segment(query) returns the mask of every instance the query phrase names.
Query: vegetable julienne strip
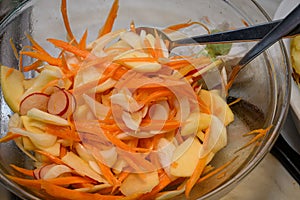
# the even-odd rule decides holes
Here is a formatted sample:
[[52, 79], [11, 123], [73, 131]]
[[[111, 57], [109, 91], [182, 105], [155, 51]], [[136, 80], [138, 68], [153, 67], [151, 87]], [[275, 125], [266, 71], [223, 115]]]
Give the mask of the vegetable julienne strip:
[[83, 183], [90, 183], [94, 182], [88, 179], [77, 176], [62, 177], [50, 179], [45, 180], [39, 179], [29, 179], [21, 178], [9, 175], [6, 176], [23, 186], [37, 188], [39, 189], [41, 186], [43, 181], [46, 181], [52, 184], [57, 185], [66, 186], [64, 185]]
[[76, 45], [77, 43], [76, 39], [73, 33], [72, 32], [69, 21], [67, 9], [67, 0], [62, 0], [61, 3], [61, 11], [63, 19], [64, 24], [67, 32], [67, 34], [70, 40], [73, 40]]
[[122, 196], [108, 195], [103, 195], [95, 193], [94, 194], [82, 192], [65, 188], [51, 183], [43, 180], [41, 184], [41, 189], [45, 190], [46, 193], [53, 197], [58, 198], [74, 200], [80, 200], [84, 199], [89, 200], [98, 200], [96, 199], [103, 200], [114, 200], [122, 198]]
[[110, 32], [111, 32], [112, 28], [114, 24], [115, 19], [116, 19], [119, 7], [119, 0], [114, 0], [114, 2], [112, 6], [108, 16], [107, 17], [106, 21], [103, 26], [99, 31], [98, 36], [98, 38]]
[[86, 58], [86, 56], [87, 58], [90, 54], [91, 53], [85, 50], [82, 50], [79, 48], [68, 43], [61, 40], [53, 39], [46, 39], [50, 42], [56, 46], [61, 48], [65, 50], [66, 51], [68, 51], [80, 57]]
[[33, 177], [34, 175], [34, 174], [33, 170], [29, 170], [24, 168], [19, 167], [13, 164], [10, 164], [11, 167], [17, 171], [23, 174], [24, 175], [30, 176]]
[[[162, 168], [164, 158], [156, 153], [165, 139], [170, 144], [162, 147], [166, 148], [170, 145], [174, 149], [168, 159], [172, 159], [173, 153], [190, 138], [194, 137], [198, 142], [196, 129], [192, 131], [195, 136], [187, 135], [181, 135], [181, 130], [191, 122], [187, 120], [182, 122], [177, 119], [181, 111], [175, 95], [169, 87], [177, 88], [179, 94], [187, 99], [184, 105], [189, 104], [191, 113], [195, 107], [199, 107], [201, 114], [213, 115], [212, 110], [195, 89], [192, 93], [197, 95], [195, 99], [179, 85], [173, 83], [181, 79], [186, 80], [183, 84], [190, 84], [187, 79], [191, 79], [194, 89], [197, 80], [204, 73], [216, 66], [209, 57], [177, 56], [171, 56], [164, 50], [168, 44], [163, 42], [157, 35], [153, 35], [147, 39], [135, 33], [135, 24], [131, 23], [131, 29], [135, 36], [140, 37], [142, 48], [138, 50], [125, 40], [113, 37], [116, 45], [101, 41], [102, 37], [108, 37], [117, 16], [119, 1], [115, 0], [104, 25], [99, 32], [99, 38], [90, 45], [86, 46], [87, 34], [87, 29], [78, 44], [71, 30], [67, 12], [67, 0], [62, 0], [61, 9], [63, 19], [70, 42], [54, 39], [47, 40], [62, 50], [57, 58], [50, 55], [32, 38], [28, 36], [32, 44], [31, 51], [22, 51], [20, 55], [26, 55], [38, 59], [33, 64], [25, 67], [23, 71], [36, 70], [43, 73], [44, 67], [41, 62], [47, 62], [51, 65], [59, 66], [61, 76], [49, 79], [43, 86], [40, 92], [47, 92], [60, 84], [67, 87], [66, 91], [73, 95], [77, 102], [75, 112], [65, 117], [69, 125], [62, 127], [44, 121], [26, 124], [26, 115], [21, 117], [27, 127], [21, 125], [23, 129], [38, 130], [57, 138], [54, 145], [45, 147], [38, 144], [39, 148], [29, 145], [35, 153], [38, 163], [42, 165], [47, 163], [67, 166], [73, 171], [53, 179], [43, 180], [44, 179], [31, 180], [10, 176], [10, 178], [21, 185], [31, 188], [36, 188], [55, 198], [84, 199], [155, 199], [161, 191], [170, 191], [169, 187], [186, 181], [186, 196], [188, 196], [195, 184], [223, 169], [225, 165], [207, 175], [202, 177], [203, 171], [207, 165], [205, 157], [191, 163], [196, 166], [189, 176], [177, 176], [174, 181], [172, 171]], [[121, 88], [127, 88], [130, 94], [121, 90], [119, 92], [125, 95], [125, 101], [131, 98], [142, 106], [133, 113], [121, 107], [117, 112], [112, 109], [113, 105], [110, 100], [114, 92], [118, 92]], [[130, 190], [131, 185], [126, 185], [126, 180], [130, 179], [137, 172], [139, 181], [147, 177], [149, 171], [158, 175], [153, 178], [155, 183], [149, 188], [148, 182], [142, 183], [147, 188], [147, 192], [130, 194], [125, 197], [127, 186]], [[131, 130], [123, 116], [124, 111], [130, 116], [132, 121], [141, 116], [137, 130], [132, 130], [132, 134], [124, 137], [127, 133], [121, 128], [128, 126], [126, 130]], [[87, 178], [81, 174], [80, 166], [69, 167], [73, 164], [64, 160], [70, 154], [69, 158], [75, 158], [91, 172]], [[109, 183], [107, 187], [94, 193], [82, 192], [88, 188], [100, 185], [101, 181]], [[102, 151], [108, 151], [114, 148], [117, 149], [107, 157], [117, 157], [113, 164], [106, 165], [107, 154], [103, 156]], [[97, 103], [108, 110], [102, 118], [92, 109]], [[169, 28], [176, 30], [190, 26], [199, 22], [190, 22], [183, 24], [179, 24]], [[15, 170], [25, 175], [32, 176], [32, 171], [12, 165]], [[103, 87], [107, 80], [113, 80], [113, 85], [100, 91], [92, 90], [98, 86]], [[87, 95], [96, 103], [92, 106], [82, 100], [81, 94]], [[139, 63], [146, 64], [145, 75], [136, 70]], [[181, 163], [170, 161], [169, 167], [175, 170], [180, 167]], [[161, 66], [156, 72], [146, 68], [154, 63]], [[8, 134], [0, 142], [8, 141], [18, 136]], [[166, 82], [162, 85], [151, 82], [157, 78]], [[203, 134], [208, 138], [210, 128], [205, 128]], [[126, 55], [126, 53], [133, 53], [128, 57], [118, 57], [119, 54]], [[161, 119], [162, 112], [166, 112], [166, 119]], [[152, 134], [140, 137], [142, 132], [150, 133]], [[96, 50], [101, 52], [96, 56], [92, 54]], [[203, 70], [193, 77], [194, 71]], [[142, 85], [135, 93], [136, 85]], [[63, 117], [58, 115], [49, 115], [49, 117]], [[264, 133], [260, 132], [257, 138], [262, 137]], [[181, 76], [176, 76], [173, 72], [178, 72]], [[61, 82], [70, 82], [67, 86]], [[185, 152], [180, 152], [182, 156], [186, 156]], [[191, 106], [192, 99], [196, 105]], [[38, 159], [40, 155], [45, 159]], [[143, 84], [148, 81], [152, 84]], [[99, 76], [97, 81], [94, 76]], [[97, 178], [92, 178], [95, 173]], [[118, 115], [114, 120], [114, 114]], [[123, 80], [125, 76], [128, 80]], [[142, 56], [138, 55], [142, 52]]]

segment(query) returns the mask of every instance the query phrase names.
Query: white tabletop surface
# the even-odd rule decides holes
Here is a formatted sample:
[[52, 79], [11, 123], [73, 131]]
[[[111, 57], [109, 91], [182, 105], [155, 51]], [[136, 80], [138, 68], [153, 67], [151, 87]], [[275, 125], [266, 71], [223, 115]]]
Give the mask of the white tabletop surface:
[[[286, 170], [272, 154], [268, 154], [258, 166], [232, 191], [220, 200], [300, 200], [300, 187], [298, 183], [294, 180]], [[268, 13], [272, 18], [282, 0], [257, 0], [263, 7]]]

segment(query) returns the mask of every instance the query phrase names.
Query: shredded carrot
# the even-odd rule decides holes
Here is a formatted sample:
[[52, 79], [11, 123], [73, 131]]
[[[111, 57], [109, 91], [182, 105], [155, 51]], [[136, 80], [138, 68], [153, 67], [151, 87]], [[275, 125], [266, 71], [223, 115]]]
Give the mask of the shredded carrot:
[[11, 37], [9, 41], [13, 51], [14, 55], [16, 59], [19, 59], [19, 57], [17, 49], [12, 39]]
[[41, 92], [44, 92], [46, 89], [54, 86], [57, 85], [58, 81], [58, 79], [55, 79], [51, 81], [46, 84], [41, 88]]
[[202, 26], [207, 32], [209, 35], [210, 33], [210, 31], [208, 27], [204, 24], [203, 23], [194, 21], [195, 22], [189, 21], [186, 23], [177, 24], [167, 27], [168, 28], [164, 29], [164, 32], [169, 33], [176, 31], [178, 31], [180, 29], [186, 28], [195, 24]]
[[66, 51], [73, 53], [73, 54], [78, 56], [84, 58], [88, 57], [90, 54], [90, 52], [86, 50], [83, 50], [64, 41], [55, 39], [47, 39], [47, 41], [51, 42], [53, 44], [57, 47], [61, 48]]
[[187, 198], [188, 198], [191, 191], [194, 186], [197, 182], [201, 175], [206, 165], [206, 157], [202, 158], [200, 158], [194, 171], [189, 179], [187, 180], [185, 194]]
[[136, 57], [134, 58], [123, 58], [115, 60], [113, 61], [120, 64], [125, 64], [127, 62], [154, 62], [158, 60], [156, 58], [148, 57]]
[[82, 192], [65, 188], [60, 186], [58, 186], [47, 181], [42, 181], [41, 186], [42, 189], [48, 194], [53, 197], [57, 198], [73, 200], [83, 200], [81, 199], [88, 200], [114, 200], [122, 198], [122, 196], [112, 195], [102, 195], [95, 193], [90, 193]]
[[98, 37], [98, 38], [110, 32], [111, 32], [113, 26], [116, 18], [117, 16], [118, 11], [119, 7], [119, 0], [114, 0], [114, 2], [111, 8], [108, 16], [105, 23], [104, 23], [103, 27], [99, 30]]
[[171, 179], [168, 176], [164, 171], [165, 170], [159, 170], [160, 174], [159, 172], [159, 180], [160, 180], [159, 184], [152, 189], [152, 191], [141, 196], [139, 199], [142, 200], [154, 199], [155, 197], [158, 193], [159, 192], [171, 183]]
[[75, 44], [77, 44], [77, 42], [75, 36], [73, 35], [69, 21], [67, 7], [67, 0], [62, 0], [61, 3], [61, 11], [63, 19], [64, 24], [67, 32], [68, 39], [74, 41]]
[[34, 175], [33, 170], [26, 169], [21, 167], [19, 167], [13, 164], [10, 164], [11, 167], [17, 171], [23, 174], [24, 175], [30, 176], [33, 177]]
[[21, 52], [20, 53], [20, 54], [29, 56], [30, 57], [35, 58], [39, 60], [47, 62], [52, 65], [56, 66], [60, 66], [62, 63], [61, 59], [52, 57], [52, 56], [45, 54], [44, 54], [40, 52], [33, 52], [23, 51]]
[[231, 160], [227, 162], [221, 166], [216, 169], [215, 169], [204, 176], [198, 179], [197, 183], [199, 183], [206, 180], [211, 177], [217, 174], [226, 168], [233, 163], [234, 163], [234, 161], [239, 157], [237, 156], [235, 157]]
[[241, 69], [241, 66], [238, 65], [234, 67], [230, 75], [228, 82], [226, 86], [226, 91], [228, 91], [231, 87], [238, 74]]
[[150, 151], [148, 149], [140, 148], [133, 148], [129, 146], [121, 140], [116, 137], [108, 132], [107, 131], [103, 131], [104, 134], [109, 141], [113, 144], [121, 148], [122, 149], [123, 149], [130, 152], [137, 152], [135, 151], [142, 152], [146, 152]]
[[[52, 183], [50, 184], [65, 186], [65, 185], [83, 183], [93, 183], [93, 180], [77, 176], [68, 176], [66, 177], [61, 177], [49, 179], [47, 179], [47, 182]], [[7, 175], [9, 178], [21, 185], [27, 187], [38, 188], [38, 190], [41, 186], [41, 185], [44, 180], [40, 179], [33, 179], [35, 180], [30, 179], [20, 178], [15, 176]]]
[[121, 181], [121, 183], [127, 178], [130, 173], [125, 171], [123, 171], [119, 174], [118, 179], [120, 183]]
[[136, 29], [134, 21], [132, 20], [130, 24], [130, 30], [135, 33], [136, 31]]
[[241, 101], [241, 98], [237, 98], [237, 99], [227, 105], [231, 106]]
[[9, 132], [5, 135], [7, 136], [5, 136], [0, 139], [0, 143], [4, 143], [12, 140], [17, 138], [21, 136], [21, 135], [15, 133]]
[[88, 32], [87, 30], [86, 30], [83, 35], [78, 45], [78, 48], [81, 50], [86, 50], [86, 43]]
[[13, 68], [9, 68], [5, 76], [5, 78], [8, 78], [14, 71], [14, 69]]
[[43, 64], [44, 63], [40, 60], [38, 60], [36, 61], [31, 64], [27, 66], [25, 66], [23, 67], [23, 71], [26, 72], [33, 70], [35, 70]]
[[35, 150], [35, 152], [40, 154], [46, 157], [54, 163], [59, 164], [64, 164], [63, 161], [62, 162], [60, 158], [56, 157], [49, 153], [41, 150]]
[[121, 183], [119, 181], [113, 174], [111, 170], [108, 166], [104, 164], [105, 160], [104, 162], [102, 155], [101, 157], [101, 154], [96, 150], [93, 151], [95, 158], [97, 158], [97, 160], [96, 161], [103, 175], [110, 184], [114, 186], [114, 188], [119, 187]]
[[68, 151], [66, 147], [62, 145], [60, 145], [60, 153], [59, 158], [65, 157], [64, 156], [67, 154], [67, 150]]
[[144, 39], [145, 48], [144, 49], [145, 53], [147, 53], [153, 57], [153, 58], [156, 57], [156, 53], [154, 49], [153, 47], [152, 49], [152, 47], [149, 40], [148, 39]]
[[32, 36], [27, 33], [26, 34], [27, 38], [29, 39], [32, 44], [32, 49], [33, 49], [44, 54], [45, 54], [49, 55], [47, 51], [40, 45], [39, 46], [38, 42], [33, 39]]
[[260, 139], [266, 135], [268, 131], [272, 128], [272, 125], [271, 125], [265, 129], [256, 129], [245, 134], [243, 135], [246, 136], [254, 134], [258, 133], [256, 134], [258, 135], [256, 135], [249, 141], [243, 146], [236, 151], [235, 153], [241, 150], [246, 148], [252, 144], [256, 142], [259, 142], [259, 138]]
[[60, 138], [70, 140], [75, 142], [79, 142], [80, 140], [80, 138], [76, 131], [71, 130], [69, 127], [64, 127], [48, 124], [47, 125], [45, 128], [45, 132], [52, 135], [58, 136]]

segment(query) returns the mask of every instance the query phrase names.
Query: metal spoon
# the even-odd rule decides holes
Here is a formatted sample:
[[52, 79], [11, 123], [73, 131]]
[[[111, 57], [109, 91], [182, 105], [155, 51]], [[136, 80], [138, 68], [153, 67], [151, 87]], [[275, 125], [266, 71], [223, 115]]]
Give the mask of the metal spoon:
[[292, 11], [276, 26], [268, 33], [264, 36], [262, 40], [259, 42], [246, 53], [235, 67], [234, 67], [229, 79], [228, 83], [227, 88], [230, 88], [235, 78], [241, 69], [243, 68], [251, 61], [276, 42], [282, 38], [285, 35], [289, 33], [297, 27], [299, 26], [300, 22], [300, 4]]
[[[170, 39], [167, 34], [160, 30], [152, 27], [137, 27], [136, 29], [137, 33], [144, 31], [153, 35], [158, 34], [159, 37], [169, 42], [169, 51], [176, 47], [185, 45], [196, 44], [218, 43], [239, 42], [250, 41], [261, 40], [269, 32], [283, 21], [282, 19], [257, 25], [239, 29], [228, 31], [202, 35], [193, 37], [176, 40]], [[285, 33], [280, 37], [292, 37], [300, 33], [300, 25], [294, 27], [294, 29], [288, 29], [292, 31]]]

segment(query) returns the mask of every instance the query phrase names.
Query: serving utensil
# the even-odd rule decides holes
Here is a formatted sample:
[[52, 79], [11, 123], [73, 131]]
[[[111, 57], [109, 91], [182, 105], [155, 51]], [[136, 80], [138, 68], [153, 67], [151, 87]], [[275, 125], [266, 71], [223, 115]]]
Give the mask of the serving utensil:
[[[163, 31], [153, 27], [137, 27], [136, 30], [137, 33], [144, 31], [153, 35], [158, 34], [159, 37], [169, 42], [168, 50], [170, 51], [175, 47], [193, 44], [197, 44], [220, 43], [225, 43], [240, 42], [260, 40], [266, 36], [269, 32], [280, 24], [285, 20], [283, 19], [277, 20], [265, 23], [247, 27], [234, 30], [227, 31], [210, 34], [208, 34], [197, 36], [186, 38], [175, 40], [173, 40], [165, 33]], [[298, 23], [293, 24], [294, 26], [289, 27], [284, 33], [280, 35], [280, 38], [293, 37], [300, 34], [300, 27]]]
[[234, 67], [229, 79], [228, 83], [227, 88], [230, 88], [235, 78], [241, 69], [242, 69], [250, 62], [268, 48], [283, 37], [284, 36], [288, 34], [292, 31], [296, 29], [299, 29], [300, 19], [300, 4], [298, 4], [298, 6], [286, 16], [283, 20], [264, 36], [260, 42], [259, 42], [246, 53], [235, 67]]

